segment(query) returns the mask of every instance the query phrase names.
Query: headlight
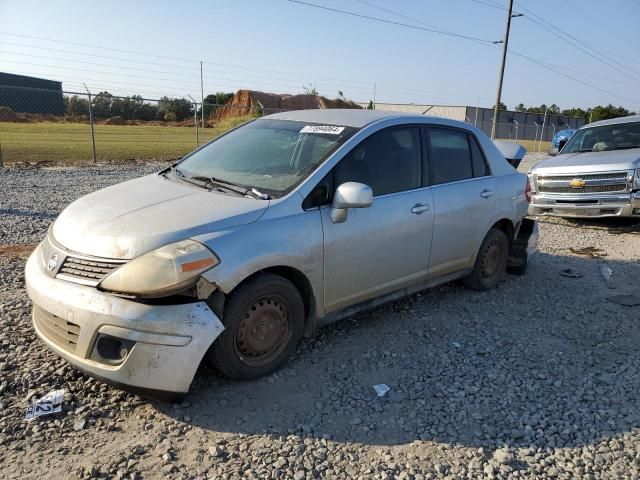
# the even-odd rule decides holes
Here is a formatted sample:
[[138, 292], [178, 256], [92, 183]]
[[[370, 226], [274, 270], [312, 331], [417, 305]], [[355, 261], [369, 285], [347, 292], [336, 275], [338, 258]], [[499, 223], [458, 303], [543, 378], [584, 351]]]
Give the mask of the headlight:
[[177, 292], [193, 284], [203, 272], [219, 264], [219, 259], [205, 246], [191, 239], [170, 244], [136, 258], [125, 264], [106, 277], [99, 285], [101, 289], [115, 292], [146, 296], [162, 296]]
[[633, 181], [633, 189], [640, 189], [640, 169], [636, 169]]

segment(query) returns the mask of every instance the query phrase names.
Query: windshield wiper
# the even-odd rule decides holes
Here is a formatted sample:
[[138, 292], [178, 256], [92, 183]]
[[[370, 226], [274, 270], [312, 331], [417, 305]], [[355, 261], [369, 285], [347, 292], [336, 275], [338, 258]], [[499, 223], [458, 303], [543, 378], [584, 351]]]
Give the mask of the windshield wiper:
[[254, 188], [246, 188], [236, 184], [213, 177], [199, 176], [194, 176], [189, 179], [203, 182], [206, 184], [214, 186], [216, 185], [244, 196], [251, 195], [260, 199], [265, 200], [270, 199], [269, 195], [265, 194]]

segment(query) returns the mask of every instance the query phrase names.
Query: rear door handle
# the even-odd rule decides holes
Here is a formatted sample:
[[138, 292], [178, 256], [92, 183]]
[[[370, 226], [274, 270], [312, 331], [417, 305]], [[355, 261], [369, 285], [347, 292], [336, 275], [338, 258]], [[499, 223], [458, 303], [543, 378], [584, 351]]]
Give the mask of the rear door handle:
[[422, 204], [418, 203], [412, 207], [411, 212], [415, 214], [421, 214], [426, 211], [429, 210], [429, 206], [425, 204]]
[[480, 195], [484, 198], [488, 198], [494, 194], [494, 192], [495, 191], [486, 189], [482, 191]]

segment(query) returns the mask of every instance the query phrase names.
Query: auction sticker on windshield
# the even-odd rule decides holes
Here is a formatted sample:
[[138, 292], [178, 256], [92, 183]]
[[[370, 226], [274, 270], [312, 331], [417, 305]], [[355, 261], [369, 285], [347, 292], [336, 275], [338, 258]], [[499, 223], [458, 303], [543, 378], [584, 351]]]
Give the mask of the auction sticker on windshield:
[[327, 134], [338, 135], [343, 131], [345, 127], [341, 127], [326, 125], [307, 125], [300, 130], [300, 133], [314, 133]]

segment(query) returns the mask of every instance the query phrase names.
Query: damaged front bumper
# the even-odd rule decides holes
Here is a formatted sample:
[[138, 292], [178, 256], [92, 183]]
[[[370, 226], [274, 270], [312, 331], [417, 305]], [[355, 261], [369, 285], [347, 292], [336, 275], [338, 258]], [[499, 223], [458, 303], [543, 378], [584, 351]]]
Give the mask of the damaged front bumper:
[[72, 365], [94, 377], [116, 384], [131, 387], [136, 390], [182, 394], [187, 392], [197, 369], [208, 349], [224, 328], [220, 320], [204, 301], [170, 305], [150, 305], [115, 296], [101, 291], [94, 287], [79, 285], [49, 276], [43, 266], [39, 246], [28, 259], [25, 272], [27, 292], [33, 303], [33, 321], [36, 332], [49, 348]]

